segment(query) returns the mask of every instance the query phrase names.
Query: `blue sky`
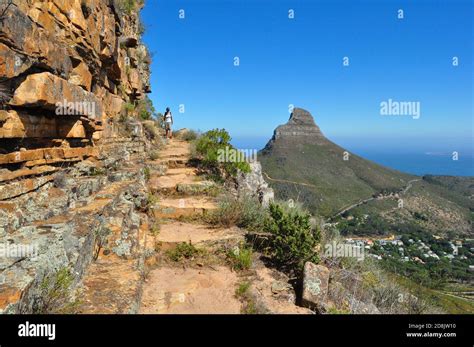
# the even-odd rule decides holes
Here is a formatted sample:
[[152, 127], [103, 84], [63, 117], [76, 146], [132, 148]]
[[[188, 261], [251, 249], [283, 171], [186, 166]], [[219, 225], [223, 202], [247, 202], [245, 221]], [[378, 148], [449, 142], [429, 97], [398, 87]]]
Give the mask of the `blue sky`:
[[[473, 152], [473, 1], [421, 1], [354, 1], [205, 0], [172, 1], [148, 0], [142, 14], [146, 29], [144, 40], [153, 54], [151, 99], [158, 110], [163, 111], [167, 105], [173, 110], [176, 128], [184, 127], [203, 130], [225, 128], [236, 138], [270, 138], [276, 126], [289, 120], [288, 105], [292, 104], [310, 111], [326, 136], [338, 143], [350, 148], [370, 148], [415, 151]], [[380, 116], [380, 102], [388, 100], [420, 102], [421, 116], [416, 121], [409, 116]], [[397, 19], [397, 9], [404, 9], [404, 20]], [[452, 66], [453, 55], [459, 58], [459, 66]], [[295, 19], [287, 18], [289, 9], [294, 9]], [[185, 10], [185, 19], [179, 19], [179, 9]], [[185, 113], [177, 111], [180, 104], [185, 104]], [[240, 57], [240, 66], [234, 66], [235, 56]], [[349, 66], [342, 65], [345, 55], [349, 58]]]

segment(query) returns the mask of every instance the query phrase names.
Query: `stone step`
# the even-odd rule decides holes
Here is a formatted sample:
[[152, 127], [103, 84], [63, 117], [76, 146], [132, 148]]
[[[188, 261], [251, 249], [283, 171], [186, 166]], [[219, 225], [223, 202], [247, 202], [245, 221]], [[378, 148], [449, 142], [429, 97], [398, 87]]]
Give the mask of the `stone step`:
[[136, 259], [124, 259], [112, 256], [109, 258], [102, 258], [91, 264], [85, 277], [82, 284], [83, 291], [82, 302], [77, 313], [88, 314], [133, 314], [138, 312], [142, 289], [143, 277], [140, 267]]
[[158, 160], [158, 165], [164, 165], [169, 168], [185, 168], [189, 166], [189, 160], [186, 158], [162, 158]]
[[239, 279], [237, 274], [227, 267], [219, 266], [210, 268], [206, 267], [197, 269], [192, 268], [162, 267], [152, 270], [144, 284], [143, 294], [140, 309], [140, 313], [147, 314], [239, 314], [241, 310], [241, 304], [234, 294], [237, 287]]
[[212, 198], [194, 197], [185, 197], [183, 198], [168, 198], [160, 199], [157, 204], [151, 207], [153, 216], [156, 218], [175, 219], [182, 217], [197, 215], [203, 215], [217, 208], [216, 202]]
[[184, 147], [166, 147], [159, 152], [159, 157], [163, 159], [168, 158], [188, 158], [191, 156], [191, 152], [188, 146]]
[[195, 175], [179, 174], [169, 175], [154, 177], [151, 178], [149, 182], [149, 186], [152, 192], [167, 195], [179, 195], [183, 196], [202, 195], [211, 195], [216, 188], [216, 184], [214, 182], [203, 180], [199, 177]]
[[183, 175], [197, 177], [199, 177], [198, 173], [196, 168], [188, 167], [184, 168], [168, 168], [167, 172], [166, 170], [166, 175], [168, 176]]
[[149, 185], [152, 190], [158, 191], [168, 189], [176, 188], [177, 184], [184, 183], [190, 184], [195, 183], [200, 179], [195, 175], [187, 174], [183, 173], [172, 175], [167, 173], [163, 176], [152, 176], [149, 181]]
[[193, 224], [176, 221], [170, 221], [161, 225], [160, 224], [159, 232], [155, 239], [157, 241], [163, 243], [170, 243], [175, 244], [185, 242], [189, 242], [193, 244], [198, 244], [217, 241], [235, 239], [241, 239], [243, 242], [244, 236], [242, 230], [236, 227], [228, 228], [213, 228], [206, 225]]

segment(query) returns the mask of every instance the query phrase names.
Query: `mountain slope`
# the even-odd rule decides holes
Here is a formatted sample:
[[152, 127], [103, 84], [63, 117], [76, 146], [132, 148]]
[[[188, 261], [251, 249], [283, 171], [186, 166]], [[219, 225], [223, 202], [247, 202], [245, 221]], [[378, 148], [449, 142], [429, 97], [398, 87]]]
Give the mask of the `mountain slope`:
[[[271, 140], [259, 154], [263, 169], [278, 198], [285, 200], [292, 199], [301, 202], [313, 213], [328, 217], [332, 216], [350, 207], [364, 210], [369, 207], [372, 213], [386, 217], [392, 212], [397, 212], [398, 199], [402, 199], [405, 205], [415, 210], [405, 209], [404, 221], [410, 221], [411, 216], [418, 207], [429, 206], [433, 216], [435, 226], [445, 227], [447, 215], [452, 217], [459, 232], [470, 232], [470, 213], [469, 208], [473, 201], [456, 191], [449, 191], [445, 185], [437, 184], [436, 186], [427, 180], [384, 167], [349, 152], [327, 139], [320, 130], [309, 112], [296, 107], [287, 123], [277, 127]], [[437, 223], [437, 218], [444, 223]]]
[[397, 191], [404, 188], [414, 177], [373, 163], [347, 151], [325, 138], [315, 123], [310, 113], [302, 109], [295, 108], [287, 124], [280, 126], [276, 129], [273, 137], [259, 155], [265, 172], [273, 179], [287, 179], [295, 182], [308, 183], [316, 187], [298, 190], [298, 185], [272, 181], [276, 189], [283, 199], [294, 198], [300, 194], [299, 200], [307, 205], [311, 210], [315, 209], [324, 215], [329, 215], [338, 211], [346, 206], [357, 202], [383, 190]]

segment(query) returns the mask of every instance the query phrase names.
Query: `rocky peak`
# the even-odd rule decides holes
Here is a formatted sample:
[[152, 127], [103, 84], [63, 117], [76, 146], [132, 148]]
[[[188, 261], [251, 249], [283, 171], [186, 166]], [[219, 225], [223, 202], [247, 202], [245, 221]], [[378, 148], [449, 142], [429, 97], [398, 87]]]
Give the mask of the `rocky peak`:
[[302, 125], [310, 127], [315, 127], [319, 129], [315, 123], [313, 116], [308, 111], [301, 108], [294, 108], [293, 112], [291, 113], [290, 118], [287, 124], [288, 125]]
[[304, 144], [305, 143], [318, 143], [325, 138], [320, 129], [316, 124], [313, 117], [310, 112], [301, 108], [294, 108], [294, 109], [290, 116], [289, 120], [286, 124], [278, 126], [275, 130], [272, 138], [266, 148], [270, 147], [276, 143], [280, 144], [284, 144], [287, 142]]

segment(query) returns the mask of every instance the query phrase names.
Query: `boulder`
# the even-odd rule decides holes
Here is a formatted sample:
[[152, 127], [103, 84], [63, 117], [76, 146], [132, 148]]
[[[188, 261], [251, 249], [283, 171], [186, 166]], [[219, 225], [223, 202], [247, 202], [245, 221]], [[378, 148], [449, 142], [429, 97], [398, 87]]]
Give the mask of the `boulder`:
[[304, 266], [302, 296], [302, 305], [311, 309], [314, 309], [319, 312], [324, 312], [327, 305], [328, 290], [330, 273], [329, 269], [324, 266], [315, 264], [307, 261]]
[[264, 179], [262, 173], [262, 168], [260, 163], [256, 161], [252, 161], [249, 163], [251, 171], [248, 173], [241, 173], [237, 178], [237, 191], [239, 195], [248, 195], [255, 196], [260, 202], [264, 206], [268, 206], [270, 202], [274, 200], [274, 191], [269, 187], [267, 183]]
[[[9, 104], [13, 106], [30, 107], [41, 107], [53, 111], [60, 115], [72, 115], [83, 115], [93, 119], [102, 117], [102, 107], [100, 102], [95, 95], [86, 91], [80, 87], [73, 84], [48, 72], [34, 74], [29, 75], [26, 79], [15, 91], [12, 99]], [[61, 106], [59, 111], [57, 105]]]
[[349, 302], [351, 313], [356, 314], [378, 314], [382, 313], [379, 310], [373, 303], [369, 302], [365, 302], [352, 298]]

